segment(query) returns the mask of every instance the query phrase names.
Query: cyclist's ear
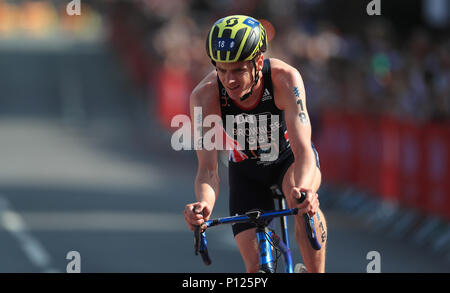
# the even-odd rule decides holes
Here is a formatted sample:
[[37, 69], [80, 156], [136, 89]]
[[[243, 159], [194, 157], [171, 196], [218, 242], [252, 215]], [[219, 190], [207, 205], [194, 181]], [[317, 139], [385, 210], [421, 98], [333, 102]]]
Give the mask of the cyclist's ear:
[[259, 53], [255, 58], [255, 62], [257, 67], [257, 71], [261, 71], [263, 69], [264, 61], [264, 57], [262, 53]]

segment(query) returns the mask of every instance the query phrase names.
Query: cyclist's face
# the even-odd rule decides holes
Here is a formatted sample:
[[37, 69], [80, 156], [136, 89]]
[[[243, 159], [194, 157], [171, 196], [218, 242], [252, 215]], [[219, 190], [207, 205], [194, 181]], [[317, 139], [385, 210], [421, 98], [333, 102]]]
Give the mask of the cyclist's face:
[[228, 63], [217, 63], [216, 67], [219, 79], [224, 86], [230, 98], [237, 100], [248, 92], [249, 92], [253, 82], [253, 67], [251, 61], [240, 61], [242, 62]]

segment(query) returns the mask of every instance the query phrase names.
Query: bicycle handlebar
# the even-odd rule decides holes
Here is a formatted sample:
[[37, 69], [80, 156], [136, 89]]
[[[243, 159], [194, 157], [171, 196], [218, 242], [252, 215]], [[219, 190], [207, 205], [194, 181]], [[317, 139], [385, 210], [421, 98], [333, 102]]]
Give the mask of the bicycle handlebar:
[[209, 256], [207, 248], [206, 235], [204, 231], [202, 232], [200, 226], [195, 226], [194, 235], [194, 243], [195, 255], [198, 255], [199, 252], [205, 265], [209, 265], [211, 264], [211, 260]]
[[[205, 230], [209, 227], [210, 227], [222, 224], [229, 224], [233, 223], [254, 221], [255, 219], [262, 220], [271, 219], [277, 217], [281, 217], [289, 215], [294, 215], [298, 214], [298, 208], [291, 209], [287, 209], [263, 213], [256, 211], [247, 212], [246, 214], [229, 217], [220, 218], [204, 222], [205, 231], [201, 231], [202, 226], [195, 226], [194, 233], [194, 247], [195, 255], [200, 254], [205, 265], [209, 265], [212, 263], [208, 253], [207, 246], [206, 236]], [[321, 246], [317, 239], [314, 226], [314, 219], [306, 213], [304, 215], [306, 233], [313, 249], [320, 250]], [[306, 199], [306, 193], [301, 191], [301, 198], [296, 200], [301, 203]]]
[[[317, 239], [313, 217], [310, 217], [308, 213], [304, 213], [303, 215], [305, 223], [305, 230], [311, 245], [315, 250], [319, 250], [321, 249], [321, 245]], [[306, 193], [302, 191], [301, 196], [297, 201], [300, 204], [304, 201], [306, 197]]]

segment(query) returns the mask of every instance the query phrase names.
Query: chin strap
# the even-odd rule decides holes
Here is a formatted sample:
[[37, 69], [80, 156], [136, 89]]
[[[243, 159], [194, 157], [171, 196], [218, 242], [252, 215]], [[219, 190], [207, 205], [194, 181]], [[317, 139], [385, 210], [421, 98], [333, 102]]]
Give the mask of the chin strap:
[[249, 97], [250, 97], [253, 91], [253, 90], [257, 83], [259, 79], [259, 71], [257, 71], [256, 64], [255, 60], [253, 59], [252, 58], [252, 63], [254, 67], [255, 75], [255, 79], [253, 84], [250, 90], [250, 92], [244, 95], [240, 98], [240, 101], [244, 101], [245, 100]]

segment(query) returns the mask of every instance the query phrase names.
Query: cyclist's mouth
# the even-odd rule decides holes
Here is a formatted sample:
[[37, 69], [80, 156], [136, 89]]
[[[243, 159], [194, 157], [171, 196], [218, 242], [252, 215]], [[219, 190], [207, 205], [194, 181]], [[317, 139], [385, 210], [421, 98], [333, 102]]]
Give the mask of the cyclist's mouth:
[[227, 90], [231, 92], [235, 92], [241, 87], [238, 85], [234, 87], [227, 87]]

